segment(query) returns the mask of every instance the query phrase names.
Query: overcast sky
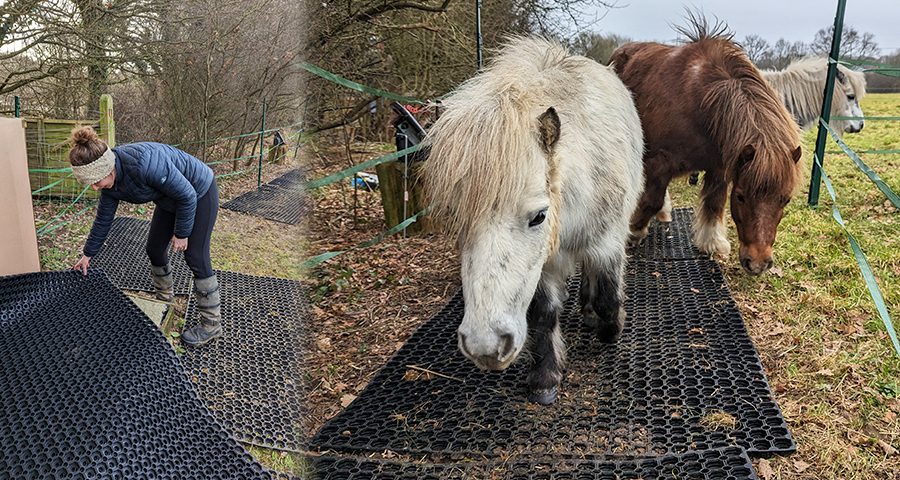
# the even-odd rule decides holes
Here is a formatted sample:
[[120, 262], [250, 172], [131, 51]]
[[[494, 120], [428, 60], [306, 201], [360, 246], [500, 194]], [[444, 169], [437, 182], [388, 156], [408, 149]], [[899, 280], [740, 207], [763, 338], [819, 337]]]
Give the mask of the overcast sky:
[[[811, 42], [819, 29], [833, 24], [838, 0], [691, 0], [683, 2], [668, 0], [616, 0], [621, 7], [610, 10], [602, 20], [590, 29], [595, 31], [621, 34], [637, 40], [649, 40], [668, 41], [677, 37], [669, 23], [681, 24], [685, 6], [700, 8], [711, 19], [714, 15], [727, 22], [738, 41], [750, 34], [756, 34], [773, 43], [782, 37], [790, 41]], [[850, 25], [859, 31], [873, 33], [884, 55], [900, 48], [900, 0], [847, 0], [845, 25]]]

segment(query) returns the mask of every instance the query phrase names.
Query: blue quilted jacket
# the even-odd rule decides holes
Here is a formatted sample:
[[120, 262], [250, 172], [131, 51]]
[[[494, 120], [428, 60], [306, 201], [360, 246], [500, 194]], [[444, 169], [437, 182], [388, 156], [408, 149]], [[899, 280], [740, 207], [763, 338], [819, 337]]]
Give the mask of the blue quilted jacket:
[[96, 218], [83, 251], [85, 256], [92, 257], [98, 253], [108, 234], [120, 200], [135, 204], [154, 202], [159, 208], [176, 214], [174, 235], [179, 238], [189, 238], [193, 228], [197, 199], [205, 195], [214, 179], [212, 170], [195, 157], [168, 145], [150, 142], [143, 142], [120, 146], [112, 149], [116, 156], [116, 178], [113, 187], [101, 191]]

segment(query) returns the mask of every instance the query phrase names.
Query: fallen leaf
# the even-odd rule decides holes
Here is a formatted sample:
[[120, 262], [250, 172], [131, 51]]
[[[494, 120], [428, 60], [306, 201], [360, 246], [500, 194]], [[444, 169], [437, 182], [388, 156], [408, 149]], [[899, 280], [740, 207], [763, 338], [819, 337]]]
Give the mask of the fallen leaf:
[[779, 278], [783, 277], [784, 274], [781, 268], [777, 267], [773, 267], [769, 270], [771, 274], [772, 274]]
[[852, 324], [844, 323], [837, 327], [839, 332], [847, 335], [851, 335], [860, 334], [863, 332], [857, 326]]
[[327, 352], [332, 349], [331, 340], [330, 338], [325, 337], [317, 340], [316, 345], [319, 350], [323, 352]]
[[798, 473], [801, 473], [808, 469], [811, 465], [801, 460], [794, 460], [793, 464], [795, 469]]
[[814, 372], [818, 375], [827, 376], [829, 377], [833, 375], [833, 372], [829, 369], [823, 369], [816, 372]]
[[703, 329], [698, 327], [694, 327], [689, 330], [689, 333], [694, 334], [704, 334], [704, 330]]
[[659, 272], [655, 271], [651, 273], [653, 274], [652, 275], [657, 278], [661, 277], [663, 275]]
[[891, 456], [898, 454], [898, 450], [891, 445], [884, 441], [880, 439], [876, 439], [876, 443], [882, 448], [886, 455]]
[[699, 294], [700, 292], [700, 290], [695, 288], [690, 288], [690, 292], [691, 291], [696, 294]]
[[757, 470], [760, 476], [765, 480], [772, 480], [775, 478], [775, 474], [771, 467], [770, 462], [765, 459], [760, 459]]
[[341, 403], [342, 407], [348, 407], [357, 397], [354, 395], [349, 393], [344, 395], [341, 398]]

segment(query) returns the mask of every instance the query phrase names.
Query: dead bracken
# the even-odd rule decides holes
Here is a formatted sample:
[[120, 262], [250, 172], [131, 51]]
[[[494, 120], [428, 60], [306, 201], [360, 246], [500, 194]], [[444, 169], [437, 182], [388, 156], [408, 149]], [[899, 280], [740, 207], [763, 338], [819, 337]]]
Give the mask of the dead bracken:
[[735, 430], [737, 423], [735, 417], [721, 410], [714, 410], [700, 418], [700, 425], [709, 430], [717, 430], [726, 431]]

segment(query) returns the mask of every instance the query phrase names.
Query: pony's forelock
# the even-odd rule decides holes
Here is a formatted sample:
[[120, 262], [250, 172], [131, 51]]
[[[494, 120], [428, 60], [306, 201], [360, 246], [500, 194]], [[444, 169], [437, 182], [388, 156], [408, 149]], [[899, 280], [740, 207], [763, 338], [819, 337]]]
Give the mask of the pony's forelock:
[[[478, 75], [465, 82], [445, 100], [446, 110], [430, 129], [426, 142], [430, 149], [429, 160], [423, 164], [423, 181], [432, 214], [447, 232], [454, 235], [464, 234], [477, 222], [482, 222], [492, 215], [513, 211], [526, 188], [534, 183], [537, 172], [546, 172], [543, 179], [552, 198], [559, 191], [554, 158], [541, 150], [537, 119], [541, 108], [550, 107], [537, 104], [547, 88], [539, 71], [559, 66], [568, 56], [564, 48], [547, 40], [515, 38], [498, 53], [493, 63]], [[550, 211], [551, 229], [556, 230], [556, 212]], [[559, 199], [551, 198], [551, 210]]]

